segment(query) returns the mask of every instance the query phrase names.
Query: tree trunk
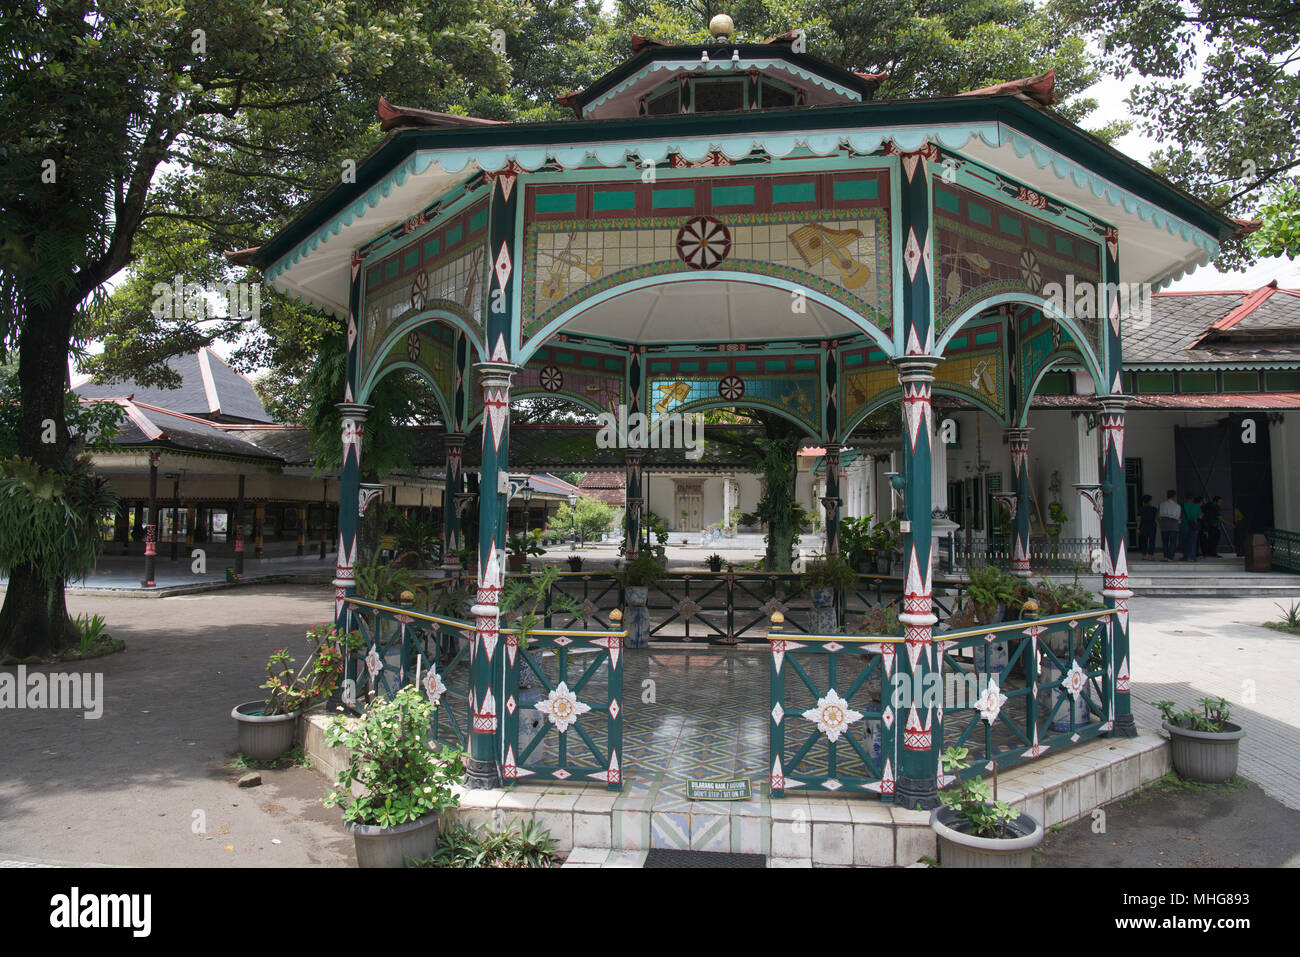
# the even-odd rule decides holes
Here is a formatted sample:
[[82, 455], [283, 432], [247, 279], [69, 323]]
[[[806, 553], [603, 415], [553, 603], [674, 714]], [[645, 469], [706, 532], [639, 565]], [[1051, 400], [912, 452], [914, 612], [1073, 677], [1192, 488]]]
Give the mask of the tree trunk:
[[798, 536], [801, 511], [791, 507], [795, 501], [798, 470], [797, 455], [804, 431], [783, 417], [755, 410], [748, 413], [765, 427], [766, 438], [758, 442], [762, 455], [761, 463], [764, 480], [765, 494], [756, 512], [768, 525], [767, 545], [764, 566], [767, 571], [786, 572], [791, 571], [791, 552]]
[[[46, 469], [65, 467], [69, 441], [63, 400], [67, 389], [70, 336], [78, 304], [60, 298], [48, 308], [29, 308], [19, 345], [19, 386], [22, 405], [19, 422], [18, 454]], [[75, 643], [76, 632], [68, 619], [63, 582], [50, 589], [43, 584], [30, 566], [19, 566], [12, 569], [0, 614], [0, 657], [49, 656]]]

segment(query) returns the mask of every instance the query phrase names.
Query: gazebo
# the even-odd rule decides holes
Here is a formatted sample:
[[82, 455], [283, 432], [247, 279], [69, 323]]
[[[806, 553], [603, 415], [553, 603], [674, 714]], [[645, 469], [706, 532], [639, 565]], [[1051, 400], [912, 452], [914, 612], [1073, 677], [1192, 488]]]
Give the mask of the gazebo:
[[[828, 451], [824, 502], [829, 552], [837, 549], [840, 447], [873, 410], [900, 402], [904, 553], [902, 637], [772, 635], [771, 793], [797, 787], [869, 791], [907, 807], [932, 807], [942, 782], [943, 701], [847, 712], [883, 725], [883, 756], [863, 755], [868, 771], [854, 779], [836, 770], [836, 729], [824, 706], [818, 730], [832, 747], [829, 767], [800, 777], [783, 743], [794, 714], [781, 697], [796, 654], [826, 662], [833, 685], [837, 661], [854, 655], [880, 675], [922, 683], [965, 649], [983, 650], [984, 634], [934, 632], [932, 505], [933, 394], [961, 397], [1002, 423], [1017, 473], [1011, 501], [1026, 500], [1027, 410], [1038, 383], [1053, 366], [1082, 364], [1090, 373], [1103, 435], [1100, 481], [1084, 490], [1101, 510], [1105, 612], [998, 627], [1023, 669], [1018, 740], [986, 746], [1012, 763], [1046, 751], [1047, 722], [1067, 725], [1052, 741], [1135, 733], [1129, 701], [1121, 327], [1128, 304], [1209, 261], [1239, 226], [1055, 113], [1052, 73], [952, 97], [889, 102], [873, 98], [882, 77], [848, 72], [796, 48], [794, 33], [763, 43], [736, 43], [720, 23], [712, 44], [672, 46], [637, 37], [631, 58], [587, 88], [563, 98], [576, 117], [564, 123], [507, 124], [379, 103], [385, 138], [357, 167], [355, 181], [335, 185], [261, 248], [234, 255], [260, 268], [277, 289], [346, 320], [348, 350], [335, 610], [345, 622], [352, 596], [363, 436], [371, 389], [393, 369], [415, 370], [435, 393], [445, 422], [447, 489], [460, 488], [462, 437], [482, 423], [479, 564], [468, 692], [470, 783], [483, 788], [522, 778], [622, 780], [612, 729], [606, 768], [581, 769], [529, 766], [518, 751], [515, 644], [499, 618], [510, 467], [511, 402], [529, 396], [560, 396], [595, 412], [663, 417], [715, 408], [758, 408], [791, 420]], [[616, 672], [624, 650], [619, 632], [558, 634], [558, 652], [594, 646]], [[638, 542], [641, 451], [626, 449], [628, 558]], [[1015, 511], [1015, 572], [1028, 576], [1029, 508]], [[1088, 652], [1051, 652], [1045, 638], [1054, 628], [1080, 639]], [[448, 562], [454, 564], [459, 524], [453, 495], [447, 495]], [[608, 721], [619, 721], [621, 675], [610, 679]]]

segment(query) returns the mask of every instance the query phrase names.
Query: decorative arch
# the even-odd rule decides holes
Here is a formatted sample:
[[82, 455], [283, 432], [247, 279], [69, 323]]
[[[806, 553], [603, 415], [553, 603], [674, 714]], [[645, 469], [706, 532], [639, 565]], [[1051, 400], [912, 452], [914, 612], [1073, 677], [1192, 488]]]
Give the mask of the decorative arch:
[[416, 373], [429, 389], [438, 405], [443, 422], [450, 430], [453, 417], [450, 406], [440, 387], [433, 379], [428, 370], [417, 364], [406, 361], [398, 361], [384, 366], [378, 375], [371, 378], [362, 390], [359, 401], [365, 403], [378, 384], [392, 372], [405, 369]]
[[[513, 361], [522, 364], [527, 362], [534, 352], [567, 326], [595, 307], [621, 296], [676, 283], [708, 280], [738, 282], [765, 287], [789, 295], [795, 292], [801, 293], [810, 301], [829, 309], [849, 322], [859, 331], [866, 334], [890, 356], [895, 352], [892, 330], [882, 330], [864, 317], [851, 311], [842, 303], [816, 290], [783, 278], [729, 270], [698, 270], [690, 272], [677, 272], [634, 279], [593, 294], [562, 312], [521, 345], [518, 355]], [[819, 334], [802, 338], [823, 338]]]
[[901, 402], [901, 387], [900, 389], [880, 394], [869, 403], [864, 405], [855, 411], [852, 416], [841, 426], [838, 436], [834, 437], [834, 441], [843, 442], [847, 440], [858, 426], [873, 413], [895, 402]]
[[1103, 383], [1102, 363], [1086, 330], [1076, 320], [1061, 313], [1050, 301], [1038, 296], [1023, 292], [994, 294], [973, 304], [960, 314], [958, 318], [946, 328], [936, 344], [936, 353], [943, 356], [949, 343], [955, 334], [983, 313], [998, 306], [1012, 304], [1032, 307], [1068, 330], [1079, 350], [1079, 356], [1096, 382]]
[[1016, 427], [1022, 428], [1026, 426], [1032, 400], [1045, 375], [1056, 367], [1063, 365], [1069, 362], [1077, 362], [1079, 358], [1078, 353], [1061, 351], [1052, 353], [1034, 375], [1030, 387], [1021, 399], [1021, 408], [1014, 413]]
[[473, 347], [479, 357], [477, 361], [489, 361], [481, 330], [463, 316], [454, 311], [437, 307], [425, 309], [406, 318], [386, 332], [371, 354], [364, 357], [366, 368], [362, 385], [364, 389], [371, 378], [378, 378], [376, 372], [394, 346], [410, 332], [432, 322], [444, 322], [462, 332]]

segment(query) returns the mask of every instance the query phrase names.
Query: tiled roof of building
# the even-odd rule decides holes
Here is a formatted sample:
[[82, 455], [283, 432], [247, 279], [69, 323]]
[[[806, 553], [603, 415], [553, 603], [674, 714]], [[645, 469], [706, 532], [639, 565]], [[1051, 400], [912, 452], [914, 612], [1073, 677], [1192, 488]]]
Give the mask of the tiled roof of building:
[[276, 455], [241, 436], [215, 426], [203, 419], [152, 407], [143, 403], [124, 399], [105, 399], [123, 407], [126, 413], [111, 444], [115, 447], [148, 446], [178, 449], [198, 453], [231, 456], [265, 461], [269, 464], [280, 464], [282, 460]]
[[1300, 362], [1300, 290], [1278, 289], [1275, 282], [1258, 290], [1237, 290], [1183, 293], [1159, 293], [1152, 296], [1150, 322], [1132, 318], [1124, 329], [1124, 362], [1126, 366], [1211, 363], [1222, 364], [1277, 361]]
[[165, 364], [181, 376], [181, 385], [174, 389], [144, 386], [132, 380], [103, 384], [88, 382], [74, 388], [74, 392], [84, 398], [109, 399], [128, 399], [160, 409], [225, 422], [248, 422], [269, 423], [271, 419], [251, 383], [210, 348], [201, 348], [197, 352], [174, 357]]

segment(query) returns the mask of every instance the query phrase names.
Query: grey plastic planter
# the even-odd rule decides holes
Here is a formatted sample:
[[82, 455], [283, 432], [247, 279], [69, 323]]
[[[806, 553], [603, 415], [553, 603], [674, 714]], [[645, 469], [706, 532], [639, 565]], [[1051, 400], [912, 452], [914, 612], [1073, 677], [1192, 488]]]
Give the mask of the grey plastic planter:
[[353, 835], [358, 868], [403, 868], [408, 859], [422, 859], [432, 856], [438, 848], [440, 813], [431, 813], [409, 823], [389, 828], [344, 822], [344, 828]]
[[954, 810], [946, 806], [939, 806], [932, 811], [929, 824], [938, 836], [938, 852], [941, 866], [948, 868], [1027, 868], [1031, 866], [1033, 849], [1043, 841], [1046, 832], [1034, 818], [1022, 813], [1008, 824], [1009, 828], [1021, 836], [1013, 838], [984, 838], [974, 836], [957, 829], [958, 818]]
[[298, 712], [285, 715], [265, 716], [260, 713], [266, 702], [260, 700], [237, 705], [230, 714], [238, 722], [238, 751], [247, 757], [255, 760], [266, 761], [274, 760], [293, 746]]
[[1225, 722], [1225, 728], [1230, 729], [1222, 732], [1206, 732], [1186, 729], [1164, 720], [1162, 727], [1170, 733], [1172, 748], [1172, 761], [1175, 772], [1182, 778], [1203, 783], [1221, 783], [1233, 777], [1237, 773], [1240, 741], [1246, 734], [1237, 724]]

